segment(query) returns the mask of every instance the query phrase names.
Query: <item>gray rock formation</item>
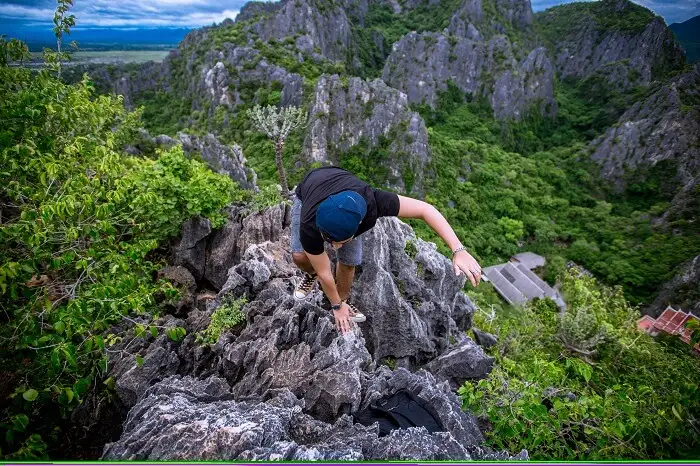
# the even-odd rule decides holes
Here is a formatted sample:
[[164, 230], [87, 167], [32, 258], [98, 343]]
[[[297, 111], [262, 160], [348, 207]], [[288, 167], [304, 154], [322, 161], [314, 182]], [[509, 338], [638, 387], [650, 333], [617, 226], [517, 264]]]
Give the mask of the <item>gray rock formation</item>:
[[489, 39], [496, 35], [513, 35], [514, 31], [518, 31], [518, 39], [527, 47], [531, 48], [536, 43], [532, 29], [533, 15], [530, 0], [494, 0], [487, 8], [486, 12], [482, 0], [464, 0], [457, 11], [453, 15], [450, 21], [449, 30], [451, 34], [476, 40], [483, 38]]
[[260, 38], [265, 41], [272, 39], [281, 40], [290, 36], [306, 36], [311, 45], [311, 49], [318, 49], [319, 53], [326, 58], [335, 61], [345, 61], [352, 47], [352, 28], [345, 9], [341, 4], [329, 2], [315, 2], [311, 0], [283, 0], [277, 13], [265, 18], [254, 26], [254, 30]]
[[[171, 377], [150, 388], [130, 413], [121, 440], [105, 446], [102, 460], [181, 460], [185, 461], [218, 460], [274, 461], [285, 460], [317, 461], [322, 460], [340, 460], [393, 459], [414, 460], [527, 459], [527, 453], [523, 451], [516, 458], [505, 454], [495, 454], [479, 447], [481, 436], [477, 430], [467, 435], [455, 424], [449, 431], [430, 434], [423, 428], [398, 430], [385, 437], [378, 437], [376, 427], [366, 427], [353, 423], [350, 417], [344, 415], [332, 424], [319, 421], [303, 413], [303, 402], [287, 390], [283, 390], [266, 400], [234, 401], [224, 380], [214, 377], [205, 380]], [[469, 417], [461, 412], [461, 422], [467, 423]]]
[[[586, 6], [578, 5], [563, 5], [538, 14], [537, 18], [545, 32], [550, 25], [564, 21], [567, 27], [559, 27], [552, 33], [550, 43], [554, 63], [560, 78], [583, 78], [597, 74], [619, 89], [626, 89], [632, 86], [648, 84], [662, 72], [679, 68], [683, 62], [683, 53], [672, 32], [660, 17], [656, 17], [649, 11], [645, 12], [650, 20], [645, 27], [628, 31], [606, 26], [606, 16], [613, 15], [617, 17], [636, 14], [634, 21], [639, 21], [640, 10], [644, 8], [627, 0], [603, 0], [595, 5]], [[573, 16], [571, 12], [585, 8], [588, 13]]]
[[[451, 262], [436, 251], [435, 245], [418, 239], [409, 226], [395, 218], [379, 219], [376, 227], [366, 233], [364, 239], [362, 270], [357, 275], [351, 298], [356, 305], [367, 315], [367, 322], [361, 325], [369, 348], [377, 361], [390, 356], [401, 366], [416, 368], [441, 354], [448, 348], [450, 336], [459, 334], [456, 322], [460, 322], [462, 330], [470, 327], [474, 306], [461, 290], [466, 280], [464, 276], [455, 277]], [[410, 257], [405, 246], [411, 242], [417, 251], [414, 257]]]
[[[426, 127], [421, 117], [409, 109], [406, 95], [388, 86], [380, 80], [366, 81], [359, 78], [342, 79], [336, 75], [323, 75], [317, 83], [310, 115], [311, 123], [305, 143], [305, 155], [311, 162], [328, 161], [337, 164], [342, 153], [361, 143], [366, 152], [382, 149], [385, 153], [380, 160], [368, 161], [368, 163], [379, 163], [387, 172], [386, 185], [407, 192], [420, 192], [422, 188], [422, 175], [431, 158]], [[404, 177], [407, 173], [416, 178], [410, 182]]]
[[700, 254], [694, 258], [681, 266], [673, 279], [665, 284], [660, 291], [656, 299], [645, 309], [645, 313], [658, 317], [669, 304], [676, 309], [681, 309], [686, 312], [690, 312], [700, 317]]
[[[194, 68], [190, 77], [187, 92], [200, 98], [193, 100], [193, 109], [200, 110], [204, 108], [203, 104], [208, 103], [211, 116], [216, 106], [221, 105], [232, 108], [244, 102], [242, 94], [244, 89], [269, 85], [276, 82], [280, 86], [281, 92], [280, 105], [285, 106], [293, 105], [297, 106], [301, 104], [303, 95], [303, 77], [271, 63], [261, 56], [260, 52], [250, 47], [224, 43], [221, 50], [209, 50], [200, 68]], [[192, 53], [203, 53], [199, 50]]]
[[221, 289], [228, 279], [229, 269], [239, 263], [243, 254], [249, 246], [267, 241], [276, 241], [280, 239], [284, 229], [289, 223], [287, 206], [279, 205], [266, 209], [262, 212], [250, 215], [240, 206], [231, 206], [228, 211], [228, 222], [221, 228], [213, 232], [207, 220], [196, 217], [186, 221], [183, 225], [180, 237], [171, 244], [173, 264], [184, 266], [199, 280], [204, 279], [217, 290]]
[[[382, 219], [366, 238], [364, 264], [358, 275], [353, 300], [368, 316], [368, 324], [339, 336], [319, 292], [300, 302], [291, 295], [298, 270], [291, 262], [286, 229], [276, 242], [267, 241], [251, 244], [228, 270], [226, 283], [205, 309], [192, 309], [185, 320], [167, 316], [156, 323], [164, 328], [183, 327], [188, 331], [184, 340], [175, 343], [165, 335], [138, 334], [129, 321], [113, 331], [127, 335], [110, 349], [110, 374], [115, 380], [117, 393], [124, 405], [131, 408], [121, 440], [105, 447], [104, 459], [228, 459], [493, 459], [505, 457], [478, 446], [484, 441], [474, 418], [461, 410], [460, 403], [447, 381], [439, 383], [429, 371], [406, 371], [440, 356], [448, 346], [449, 337], [453, 333], [464, 353], [473, 352], [472, 362], [484, 353], [457, 329], [456, 321], [469, 326], [473, 305], [461, 291], [465, 277], [454, 277], [450, 261], [437, 253], [435, 246], [417, 239], [409, 227], [396, 219]], [[446, 431], [430, 435], [425, 429], [410, 429], [379, 438], [377, 428], [353, 425], [348, 415], [404, 388], [433, 405]], [[223, 330], [215, 345], [196, 345], [196, 334], [207, 327], [211, 314], [232, 297], [245, 297], [245, 328]], [[180, 243], [191, 245], [206, 241], [207, 227], [193, 218]], [[457, 363], [435, 363], [439, 379], [474, 378], [473, 368], [461, 367], [473, 372], [458, 374]], [[384, 366], [377, 368], [374, 361], [391, 356], [405, 367], [393, 371]], [[167, 377], [180, 374], [204, 378], [217, 374], [221, 377], [203, 380]], [[175, 267], [166, 271], [174, 280], [181, 275]], [[406, 241], [415, 243], [410, 255], [404, 250]], [[143, 356], [143, 365], [136, 364], [135, 355]], [[284, 213], [283, 205], [269, 210]], [[448, 350], [446, 360], [455, 359]], [[185, 273], [184, 286], [190, 281]]]
[[223, 227], [207, 238], [207, 258], [205, 266], [204, 277], [217, 289], [221, 289], [227, 281], [229, 269], [240, 261], [245, 251], [252, 245], [269, 241], [276, 241], [282, 238], [283, 231], [289, 224], [289, 206], [279, 205], [267, 209], [262, 212], [249, 215], [241, 208], [232, 207], [229, 211], [229, 222]]
[[486, 349], [490, 348], [496, 345], [498, 341], [497, 340], [496, 336], [490, 333], [482, 331], [474, 327], [472, 330], [477, 344]]
[[626, 173], [639, 168], [653, 166], [662, 161], [669, 161], [677, 166], [676, 181], [680, 189], [672, 202], [672, 208], [668, 215], [673, 216], [674, 211], [680, 210], [695, 198], [694, 192], [700, 180], [700, 107], [697, 103], [700, 96], [700, 65], [696, 65], [690, 72], [677, 76], [667, 83], [661, 85], [646, 99], [636, 103], [621, 116], [617, 123], [589, 145], [588, 151], [590, 158], [600, 164], [602, 177], [615, 182], [621, 190], [624, 186]]
[[253, 1], [249, 1], [243, 5], [235, 19], [235, 23], [248, 21], [259, 15], [272, 14], [277, 13], [280, 9], [283, 3], [279, 2]]
[[[450, 82], [463, 92], [475, 96], [487, 96], [497, 118], [518, 120], [532, 111], [545, 116], [553, 116], [556, 112], [556, 103], [554, 99], [554, 70], [543, 48], [537, 48], [532, 29], [532, 13], [528, 2], [514, 1], [496, 2], [499, 15], [491, 16], [484, 13], [480, 0], [465, 0], [460, 8], [452, 17], [449, 30], [442, 33], [409, 33], [394, 45], [385, 65], [382, 77], [389, 85], [405, 92], [410, 103], [426, 104], [434, 107], [437, 103], [439, 92], [445, 90]], [[518, 27], [518, 35], [511, 37], [505, 33]], [[517, 48], [512, 46], [512, 40], [519, 40]]]
[[477, 380], [482, 379], [488, 376], [492, 369], [494, 360], [490, 357], [484, 354], [483, 350], [473, 341], [466, 336], [460, 342], [446, 352], [430, 362], [426, 365], [426, 369], [435, 374], [437, 378], [447, 380], [452, 388], [456, 390], [468, 380]]
[[209, 133], [204, 136], [199, 137], [180, 132], [178, 137], [186, 154], [190, 157], [197, 155], [215, 171], [219, 173], [228, 175], [230, 178], [237, 182], [242, 189], [256, 190], [257, 175], [252, 169], [246, 166], [246, 160], [243, 154], [241, 147], [236, 144], [230, 145], [223, 145], [213, 134]]

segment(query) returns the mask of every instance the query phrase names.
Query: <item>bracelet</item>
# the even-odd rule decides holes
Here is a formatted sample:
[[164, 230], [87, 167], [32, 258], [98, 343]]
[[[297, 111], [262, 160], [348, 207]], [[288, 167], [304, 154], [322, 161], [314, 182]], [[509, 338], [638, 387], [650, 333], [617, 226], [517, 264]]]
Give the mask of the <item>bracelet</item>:
[[458, 252], [462, 251], [466, 251], [466, 248], [463, 246], [461, 246], [459, 247], [453, 251], [452, 252], [453, 257]]

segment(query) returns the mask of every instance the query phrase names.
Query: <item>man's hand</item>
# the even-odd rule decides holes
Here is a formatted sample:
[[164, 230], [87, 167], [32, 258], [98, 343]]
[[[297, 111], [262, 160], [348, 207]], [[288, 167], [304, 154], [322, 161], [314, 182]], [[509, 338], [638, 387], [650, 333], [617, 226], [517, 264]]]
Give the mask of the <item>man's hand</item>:
[[465, 250], [459, 250], [453, 257], [453, 264], [455, 273], [458, 277], [463, 272], [471, 282], [473, 286], [477, 286], [480, 282], [481, 278], [481, 268], [477, 261]]
[[333, 312], [335, 320], [336, 328], [343, 334], [347, 333], [350, 329], [351, 321], [349, 320], [350, 316], [350, 309], [348, 305], [343, 301], [339, 310]]

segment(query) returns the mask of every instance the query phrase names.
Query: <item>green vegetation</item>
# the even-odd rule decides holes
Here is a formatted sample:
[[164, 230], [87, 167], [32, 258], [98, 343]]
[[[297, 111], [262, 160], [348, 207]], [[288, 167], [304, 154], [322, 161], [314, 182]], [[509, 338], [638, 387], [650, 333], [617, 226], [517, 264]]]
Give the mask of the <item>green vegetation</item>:
[[[275, 206], [283, 202], [283, 200], [277, 185], [271, 184], [262, 188], [256, 193], [252, 195], [250, 199], [246, 204], [246, 211], [251, 214], [263, 212], [267, 208]], [[284, 202], [290, 202], [286, 200]]]
[[463, 385], [459, 391], [465, 408], [488, 417], [493, 427], [487, 438], [494, 448], [515, 451], [526, 448], [534, 460], [589, 460], [691, 458], [699, 446], [697, 419], [700, 415], [700, 360], [677, 337], [655, 340], [635, 329], [638, 310], [629, 306], [620, 288], [599, 287], [593, 278], [577, 277], [571, 271], [563, 276], [563, 291], [569, 307], [562, 315], [551, 300], [536, 301], [523, 309], [509, 307], [492, 312], [489, 293], [476, 290], [470, 294], [479, 306], [475, 319], [475, 326], [499, 336], [499, 344], [488, 351], [497, 359], [496, 367], [488, 379]]
[[[48, 70], [36, 73], [23, 69], [0, 66], [0, 192], [3, 219], [0, 228], [0, 290], [4, 320], [0, 330], [4, 374], [10, 391], [2, 393], [3, 400], [10, 396], [0, 419], [7, 433], [0, 439], [0, 447], [5, 458], [46, 458], [47, 452], [62, 445], [62, 431], [57, 427], [93, 388], [98, 395], [113, 385], [106, 379], [106, 349], [120, 339], [121, 335], [103, 336], [108, 327], [132, 314], [156, 320], [162, 307], [154, 297], [160, 295], [168, 301], [177, 298], [179, 292], [165, 281], [154, 282], [152, 276], [167, 262], [157, 248], [179, 233], [182, 223], [196, 214], [208, 218], [215, 228], [225, 223], [224, 207], [243, 196], [228, 177], [212, 173], [203, 163], [187, 159], [179, 147], [159, 153], [155, 158], [132, 157], [119, 153], [124, 144], [132, 140], [141, 124], [139, 112], [126, 113], [120, 99], [112, 95], [93, 97], [87, 78], [74, 85], [63, 84]], [[185, 335], [174, 328], [168, 332], [174, 341]], [[148, 335], [160, 330], [154, 325], [149, 325]]]
[[197, 336], [198, 343], [216, 344], [222, 331], [234, 329], [241, 324], [245, 323], [246, 317], [243, 308], [247, 301], [244, 297], [235, 298], [228, 296], [220, 305], [212, 315], [209, 326]]
[[[562, 82], [556, 91], [560, 114], [555, 122], [533, 116], [520, 123], [500, 123], [493, 119], [490, 108], [478, 99], [468, 103], [453, 85], [441, 97], [437, 110], [419, 108], [429, 126], [429, 136], [433, 152], [432, 167], [437, 176], [434, 181], [428, 181], [426, 200], [437, 206], [446, 216], [465, 245], [485, 266], [501, 262], [523, 248], [544, 254], [549, 260], [549, 277], [556, 276], [566, 259], [576, 261], [612, 285], [622, 285], [628, 298], [634, 303], [649, 302], [660, 285], [672, 277], [677, 266], [700, 252], [700, 236], [695, 224], [680, 219], [674, 223], [675, 234], [653, 227], [651, 219], [664, 212], [677, 188], [662, 169], [650, 177], [640, 173], [629, 175], [633, 182], [623, 195], [609, 194], [597, 175], [597, 168], [579, 157], [586, 143], [616, 117], [620, 110], [616, 103], [625, 99], [623, 95], [609, 100], [609, 105], [599, 105], [585, 97], [590, 87], [584, 84], [577, 88]], [[421, 237], [436, 242], [444, 253], [448, 253], [444, 245], [423, 222], [413, 222], [414, 229]], [[639, 98], [642, 92], [634, 90], [627, 99]]]
[[[541, 27], [541, 34], [551, 45], [562, 38], [570, 35], [572, 31], [584, 26], [590, 20], [594, 21], [599, 31], [603, 32], [616, 31], [632, 35], [641, 33], [656, 16], [651, 10], [630, 1], [603, 0], [594, 2], [577, 2], [560, 5], [550, 8], [543, 12], [537, 14], [537, 20]], [[617, 9], [620, 4], [624, 5], [624, 9]]]
[[353, 33], [361, 67], [355, 71], [356, 74], [365, 78], [375, 78], [380, 76], [386, 58], [391, 50], [392, 45], [409, 32], [440, 32], [449, 25], [450, 18], [460, 5], [461, 0], [450, 0], [430, 6], [427, 2], [418, 4], [415, 8], [406, 8], [401, 14], [395, 14], [389, 5], [371, 2], [364, 20], [364, 27], [359, 26], [359, 20], [354, 19]]

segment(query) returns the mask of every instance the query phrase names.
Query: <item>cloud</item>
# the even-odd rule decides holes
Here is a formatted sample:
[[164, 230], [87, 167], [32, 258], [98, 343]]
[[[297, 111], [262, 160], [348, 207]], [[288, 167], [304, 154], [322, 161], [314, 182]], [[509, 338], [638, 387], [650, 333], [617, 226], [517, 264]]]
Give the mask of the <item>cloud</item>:
[[[75, 15], [78, 27], [84, 26], [91, 27], [199, 27], [220, 22], [227, 18], [234, 18], [246, 0], [237, 0], [226, 2], [226, 8], [222, 7], [220, 2], [209, 0], [76, 0], [71, 12]], [[0, 23], [17, 22], [44, 22], [50, 26], [56, 2], [44, 0], [12, 0], [8, 3], [0, 3]]]
[[[78, 27], [199, 27], [220, 22], [227, 18], [233, 19], [247, 0], [235, 0], [225, 1], [225, 8], [218, 0], [75, 0], [75, 5], [71, 11], [76, 17]], [[56, 2], [52, 0], [4, 0], [0, 5], [0, 26], [9, 25], [43, 23], [50, 27]], [[700, 0], [634, 0], [638, 3], [651, 9], [665, 18], [668, 23], [684, 21], [700, 13]], [[533, 9], [539, 11], [560, 4], [569, 2], [566, 0], [531, 0]]]

